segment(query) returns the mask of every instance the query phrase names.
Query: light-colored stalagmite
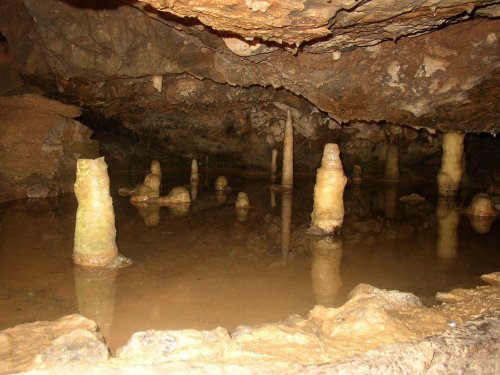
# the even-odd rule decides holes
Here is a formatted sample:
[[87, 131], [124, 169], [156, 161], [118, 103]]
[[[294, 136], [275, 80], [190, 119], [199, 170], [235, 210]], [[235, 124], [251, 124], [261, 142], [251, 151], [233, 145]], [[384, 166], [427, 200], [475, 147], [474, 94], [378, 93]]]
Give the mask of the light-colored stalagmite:
[[291, 112], [289, 109], [287, 112], [287, 117], [284, 134], [283, 158], [282, 175], [281, 188], [285, 190], [289, 190], [293, 188], [293, 128]]
[[191, 178], [190, 176], [191, 183], [194, 181], [198, 182], [199, 180], [198, 164], [196, 159], [192, 159], [191, 168]]
[[399, 143], [389, 143], [387, 148], [386, 155], [385, 163], [384, 182], [387, 183], [398, 183], [400, 179], [399, 166]]
[[197, 196], [199, 187], [199, 181], [197, 180], [193, 180], [192, 182], [191, 180], [190, 189], [191, 199], [192, 201], [196, 201]]
[[445, 199], [440, 199], [438, 202], [435, 214], [438, 220], [438, 239], [436, 247], [436, 253], [439, 258], [444, 259], [452, 259], [457, 257], [458, 249], [458, 228], [461, 218], [461, 213], [456, 207], [454, 202], [450, 202]]
[[148, 200], [148, 203], [160, 205], [168, 205], [181, 203], [183, 204], [191, 202], [190, 192], [186, 187], [182, 186], [179, 186], [172, 188], [168, 195], [154, 198]]
[[489, 232], [493, 223], [496, 219], [499, 213], [496, 209], [490, 196], [486, 193], [477, 193], [473, 198], [470, 204], [464, 211], [465, 216], [469, 219], [471, 226], [477, 233], [483, 234]]
[[215, 182], [215, 190], [218, 191], [227, 191], [231, 190], [231, 188], [226, 177], [222, 175], [218, 176]]
[[293, 207], [293, 193], [290, 191], [284, 191], [281, 195], [281, 248], [283, 257], [286, 262], [288, 253], [290, 252], [291, 238], [292, 209]]
[[75, 263], [83, 266], [100, 267], [112, 266], [119, 259], [116, 239], [115, 218], [113, 208], [113, 204], [109, 189], [109, 179], [107, 171], [107, 166], [103, 157], [96, 159], [78, 159], [77, 164], [77, 174], [74, 189], [78, 204], [75, 232], [73, 259]]
[[342, 285], [342, 280], [340, 274], [340, 266], [343, 249], [342, 238], [338, 236], [333, 237], [324, 237], [319, 240], [311, 240], [310, 244], [311, 256], [311, 270], [312, 286], [316, 304], [326, 307], [331, 307], [333, 306], [339, 290]]
[[340, 156], [340, 152], [338, 144], [325, 144], [321, 166], [317, 171], [316, 184], [314, 190], [314, 202], [313, 211], [311, 216], [312, 222], [309, 232], [312, 234], [332, 234], [339, 230], [342, 226], [344, 215], [344, 211], [343, 194], [347, 179], [344, 173]]
[[277, 157], [278, 153], [277, 149], [273, 149], [272, 151], [271, 164], [271, 181], [276, 181], [277, 177]]
[[139, 185], [136, 187], [134, 195], [130, 198], [131, 202], [135, 202], [146, 201], [152, 198], [156, 198], [160, 196], [160, 191], [161, 179], [159, 175], [154, 173], [150, 173], [144, 178], [144, 183]]
[[103, 335], [105, 339], [109, 339], [114, 318], [116, 291], [116, 278], [118, 271], [116, 268], [90, 268], [75, 266], [74, 271], [75, 287], [79, 313], [97, 323], [100, 331]]
[[462, 167], [463, 145], [465, 135], [463, 132], [455, 131], [450, 131], [443, 134], [442, 148], [443, 148], [441, 167], [438, 173], [437, 179], [439, 195], [445, 197], [454, 197], [458, 191], [463, 171]]
[[239, 192], [236, 199], [235, 204], [236, 215], [239, 222], [245, 222], [248, 218], [250, 205], [249, 202], [249, 198], [246, 192]]

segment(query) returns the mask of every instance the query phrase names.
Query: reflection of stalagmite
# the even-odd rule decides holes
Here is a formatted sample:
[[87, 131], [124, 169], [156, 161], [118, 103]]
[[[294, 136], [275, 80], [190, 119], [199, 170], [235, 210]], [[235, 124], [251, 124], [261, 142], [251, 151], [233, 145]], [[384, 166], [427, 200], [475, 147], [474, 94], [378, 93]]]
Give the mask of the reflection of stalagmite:
[[115, 301], [116, 291], [116, 283], [117, 269], [109, 268], [89, 268], [74, 266], [75, 287], [78, 305], [78, 311], [84, 316], [96, 322], [104, 337], [109, 337], [114, 318]]
[[286, 191], [281, 194], [281, 247], [282, 253], [285, 259], [290, 250], [291, 236], [292, 207], [293, 203], [293, 195], [291, 191]]
[[221, 191], [216, 191], [216, 200], [218, 204], [222, 205], [226, 203], [228, 198], [227, 196], [227, 192], [223, 190]]
[[277, 177], [277, 159], [278, 151], [275, 149], [272, 150], [271, 169], [271, 179], [273, 182], [276, 181]]
[[195, 180], [193, 180], [191, 181], [190, 192], [191, 196], [191, 200], [194, 201], [196, 200], [199, 186], [199, 181]]
[[282, 180], [281, 184], [283, 189], [293, 189], [293, 130], [292, 117], [289, 109], [287, 112], [287, 120], [285, 126], [284, 136], [283, 157], [282, 176]]
[[352, 184], [357, 185], [361, 184], [362, 180], [362, 167], [359, 165], [354, 165], [353, 168], [351, 177], [352, 183]]
[[449, 202], [445, 200], [440, 200], [437, 205], [435, 214], [438, 220], [438, 239], [436, 249], [438, 257], [442, 259], [452, 259], [457, 256], [458, 246], [458, 227], [461, 217], [460, 211], [456, 209], [454, 202]]
[[465, 215], [467, 216], [473, 229], [478, 233], [483, 234], [489, 232], [492, 225], [499, 213], [496, 209], [490, 196], [486, 193], [477, 193], [473, 198], [470, 204], [464, 211]]
[[190, 177], [191, 183], [200, 181], [199, 180], [198, 165], [198, 164], [196, 159], [192, 159], [191, 168], [191, 179]]
[[189, 213], [190, 207], [190, 203], [178, 203], [176, 204], [172, 204], [168, 205], [168, 209], [171, 215], [177, 218], [181, 218], [187, 216]]
[[271, 208], [275, 208], [277, 204], [276, 203], [276, 192], [273, 190], [270, 191], [271, 196], [270, 194], [270, 200]]
[[324, 150], [321, 167], [317, 171], [316, 184], [314, 190], [314, 203], [312, 215], [312, 223], [309, 232], [312, 234], [330, 234], [334, 233], [342, 227], [344, 212], [343, 193], [347, 178], [344, 173], [340, 158], [338, 145], [334, 144], [326, 144]]
[[133, 202], [132, 204], [137, 210], [139, 214], [144, 221], [145, 227], [153, 227], [157, 226], [160, 222], [160, 207], [151, 205], [143, 202]]
[[443, 150], [441, 166], [437, 178], [439, 194], [440, 196], [451, 197], [455, 196], [459, 188], [460, 183], [463, 171], [462, 166], [463, 149], [464, 133], [455, 131], [452, 131], [444, 133], [442, 146]]
[[342, 285], [342, 281], [340, 275], [340, 266], [343, 250], [342, 239], [339, 237], [325, 237], [318, 241], [311, 241], [310, 245], [312, 261], [311, 268], [312, 286], [316, 304], [328, 307], [333, 306], [338, 292]]
[[115, 219], [112, 200], [109, 190], [109, 180], [106, 164], [103, 157], [96, 159], [79, 159], [77, 163], [77, 175], [74, 189], [78, 204], [76, 223], [73, 259], [76, 264], [93, 267], [101, 267], [112, 266], [119, 258], [116, 239]]
[[389, 219], [394, 219], [396, 216], [399, 190], [397, 186], [384, 186], [384, 208], [385, 216]]
[[154, 198], [148, 200], [148, 203], [160, 205], [168, 205], [180, 203], [190, 203], [191, 199], [190, 197], [190, 193], [187, 188], [182, 186], [172, 188], [168, 195]]
[[399, 169], [399, 147], [398, 143], [390, 143], [387, 148], [385, 164], [384, 182], [389, 183], [398, 183], [400, 178]]

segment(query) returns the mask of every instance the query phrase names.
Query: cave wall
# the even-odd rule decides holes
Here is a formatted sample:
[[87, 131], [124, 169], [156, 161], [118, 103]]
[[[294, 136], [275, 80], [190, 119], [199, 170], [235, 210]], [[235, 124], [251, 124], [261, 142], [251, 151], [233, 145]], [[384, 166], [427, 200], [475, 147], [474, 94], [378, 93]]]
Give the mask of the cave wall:
[[80, 158], [92, 158], [99, 155], [99, 147], [97, 142], [91, 140], [92, 131], [72, 118], [80, 116], [79, 108], [71, 106], [33, 94], [15, 96], [0, 97], [0, 201], [27, 198], [40, 198], [53, 197], [65, 192], [72, 192], [75, 179], [76, 161]]
[[[12, 65], [28, 83], [44, 91], [45, 95], [78, 105], [95, 116], [119, 122], [142, 142], [164, 151], [165, 155], [179, 155], [186, 158], [203, 155], [221, 155], [237, 164], [266, 168], [273, 147], [281, 147], [286, 110], [291, 108], [297, 143], [297, 167], [309, 169], [317, 166], [318, 155], [324, 142], [346, 140], [337, 133], [348, 124], [362, 123], [373, 125], [373, 133], [383, 124], [402, 125], [430, 131], [456, 129], [497, 134], [499, 130], [499, 73], [497, 1], [441, 1], [395, 2], [391, 1], [279, 2], [203, 2], [184, 0], [175, 2], [157, 1], [140, 2], [124, 1], [105, 2], [69, 0], [65, 1], [5, 0], [0, 5], [0, 30], [7, 39], [12, 56]], [[163, 88], [159, 93], [152, 84], [154, 75], [161, 76]], [[426, 148], [435, 148], [433, 140]]]

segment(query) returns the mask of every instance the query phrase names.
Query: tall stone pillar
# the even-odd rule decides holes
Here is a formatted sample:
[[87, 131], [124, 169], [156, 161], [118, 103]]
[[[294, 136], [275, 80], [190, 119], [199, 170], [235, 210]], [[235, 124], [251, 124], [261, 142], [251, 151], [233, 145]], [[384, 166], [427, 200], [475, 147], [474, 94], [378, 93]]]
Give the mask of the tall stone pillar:
[[443, 197], [453, 197], [457, 194], [463, 172], [462, 164], [463, 150], [463, 144], [465, 135], [463, 132], [455, 131], [450, 131], [443, 134], [443, 142], [442, 146], [443, 150], [441, 168], [438, 173], [437, 179], [439, 195]]

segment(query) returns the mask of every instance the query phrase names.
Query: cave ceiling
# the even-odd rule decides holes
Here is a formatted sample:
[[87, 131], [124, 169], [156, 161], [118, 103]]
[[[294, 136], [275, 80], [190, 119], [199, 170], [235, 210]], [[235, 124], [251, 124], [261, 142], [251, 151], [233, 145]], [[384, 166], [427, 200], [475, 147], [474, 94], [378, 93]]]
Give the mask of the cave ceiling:
[[[0, 4], [0, 30], [7, 40], [15, 69], [32, 85], [42, 89], [47, 95], [77, 104], [101, 117], [117, 119], [134, 131], [150, 135], [166, 145], [186, 150], [193, 148], [212, 150], [224, 148], [241, 152], [241, 139], [249, 147], [265, 147], [251, 137], [258, 136], [270, 145], [280, 141], [287, 109], [292, 109], [295, 131], [307, 139], [318, 139], [326, 130], [351, 122], [402, 124], [416, 128], [499, 133], [499, 75], [500, 1], [473, 0], [330, 0], [143, 0], [139, 1], [31, 0], [3, 0]], [[153, 87], [153, 76], [162, 83], [161, 92]]]

